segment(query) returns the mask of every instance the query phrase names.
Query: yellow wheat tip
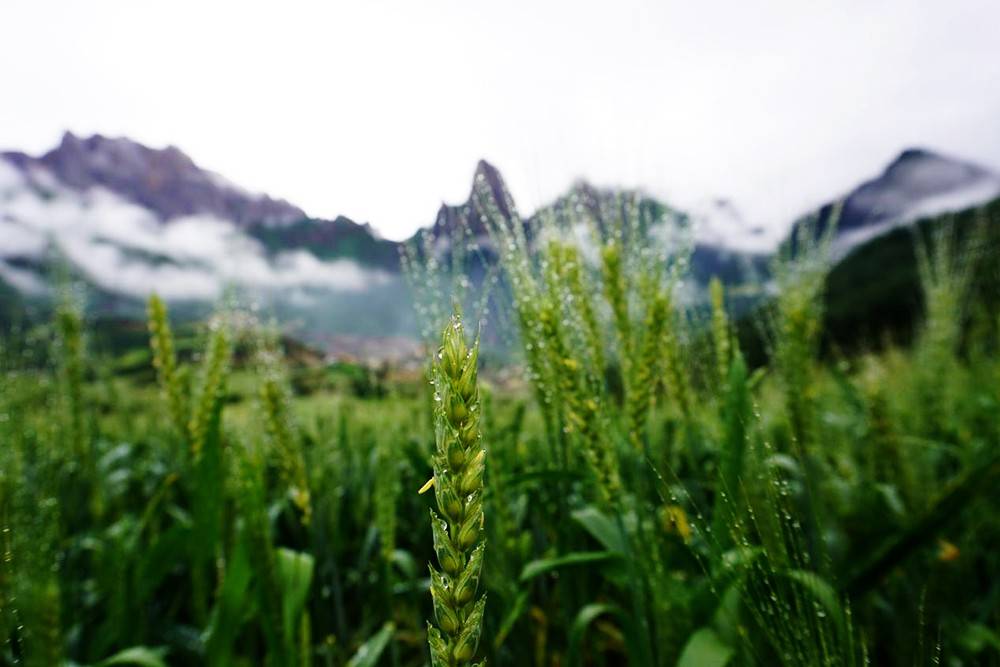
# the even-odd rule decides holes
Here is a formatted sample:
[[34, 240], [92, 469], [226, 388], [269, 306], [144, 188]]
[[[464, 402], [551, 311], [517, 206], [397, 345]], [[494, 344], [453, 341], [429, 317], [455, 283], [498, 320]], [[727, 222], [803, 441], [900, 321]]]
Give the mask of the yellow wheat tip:
[[949, 541], [942, 539], [938, 539], [939, 551], [937, 556], [939, 561], [944, 562], [952, 562], [958, 559], [960, 555], [960, 551], [958, 547]]
[[686, 514], [683, 508], [677, 505], [669, 505], [662, 508], [662, 517], [664, 528], [667, 532], [674, 533], [680, 536], [686, 544], [690, 541], [692, 533]]
[[432, 477], [418, 490], [418, 495], [421, 495], [425, 493], [433, 487], [434, 487], [435, 481], [434, 477]]

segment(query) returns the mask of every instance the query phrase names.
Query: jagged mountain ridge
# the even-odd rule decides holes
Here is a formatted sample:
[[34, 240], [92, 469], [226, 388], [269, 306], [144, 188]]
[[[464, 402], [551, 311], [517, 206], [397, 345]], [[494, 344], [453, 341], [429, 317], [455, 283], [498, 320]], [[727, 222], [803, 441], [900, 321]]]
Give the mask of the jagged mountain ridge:
[[[458, 205], [441, 204], [434, 220], [428, 231], [436, 238], [456, 238], [460, 229], [464, 225], [473, 238], [483, 238], [489, 235], [486, 221], [478, 212], [475, 202], [474, 190], [476, 182], [484, 184], [498, 206], [501, 213], [509, 219], [511, 213], [505, 196], [506, 186], [498, 169], [484, 159], [477, 163], [473, 176], [473, 183], [468, 200]], [[419, 236], [424, 230], [418, 230], [415, 236]]]
[[20, 152], [7, 152], [0, 155], [26, 173], [45, 169], [63, 185], [81, 191], [101, 187], [151, 211], [163, 221], [194, 215], [210, 215], [242, 225], [254, 223], [279, 224], [291, 222], [306, 217], [302, 210], [283, 200], [249, 192], [218, 175], [198, 167], [191, 158], [172, 145], [162, 149], [154, 149], [125, 138], [110, 138], [97, 134], [83, 139], [67, 131], [57, 147], [36, 158]]
[[[58, 147], [36, 158], [19, 152], [0, 153], [0, 281], [24, 294], [43, 292], [52, 272], [46, 265], [54, 250], [99, 290], [108, 310], [118, 307], [114, 298], [139, 300], [155, 288], [172, 300], [212, 302], [227, 284], [242, 284], [306, 332], [393, 335], [413, 333], [399, 271], [400, 243], [382, 239], [372, 227], [341, 216], [328, 220], [313, 218], [289, 202], [249, 192], [204, 169], [175, 147], [153, 149], [124, 138], [78, 137], [67, 132]], [[689, 211], [677, 210], [642, 192], [599, 188], [580, 180], [562, 197], [524, 217], [526, 235], [535, 239], [562, 213], [586, 213], [600, 219], [624, 194], [633, 198], [648, 217], [663, 220], [666, 231], [686, 238], [692, 248], [691, 267], [695, 284], [704, 284], [713, 274], [735, 283], [766, 269], [768, 255], [762, 230], [746, 223], [731, 202], [722, 199]], [[837, 240], [845, 249], [921, 215], [977, 203], [1000, 193], [1000, 178], [988, 170], [916, 148], [902, 153], [882, 174], [847, 195]], [[416, 239], [429, 235], [443, 252], [460, 229], [488, 254], [492, 251], [485, 221], [475, 212], [474, 193], [459, 205], [442, 204], [433, 223], [417, 232]], [[476, 165], [473, 182], [490, 194], [504, 215], [509, 215], [501, 172], [484, 160]], [[829, 204], [818, 212], [821, 222], [829, 217]]]
[[[756, 237], [760, 231], [744, 222], [731, 204], [726, 205], [726, 228], [732, 234], [728, 239], [721, 235], [719, 225], [713, 225], [717, 210], [703, 211], [693, 214], [672, 207], [641, 191], [598, 187], [584, 180], [577, 180], [566, 193], [522, 218], [526, 238], [530, 242], [561, 226], [566, 233], [573, 233], [572, 227], [583, 215], [606, 231], [621, 221], [624, 207], [631, 206], [645, 225], [656, 226], [656, 236], [668, 247], [678, 250], [689, 247], [691, 251], [690, 266], [695, 283], [704, 286], [714, 274], [731, 283], [744, 281], [761, 271], [769, 253], [762, 251]], [[501, 214], [511, 221], [507, 190], [500, 172], [482, 159], [478, 164], [473, 179], [473, 191], [464, 203], [456, 205], [442, 204], [433, 225], [417, 232], [414, 238], [419, 241], [429, 234], [438, 253], [447, 254], [450, 245], [441, 239], [465, 239], [475, 246], [477, 255], [488, 259], [495, 256], [487, 225], [476, 206], [476, 183], [496, 203]], [[478, 267], [472, 266], [471, 273], [476, 274]]]

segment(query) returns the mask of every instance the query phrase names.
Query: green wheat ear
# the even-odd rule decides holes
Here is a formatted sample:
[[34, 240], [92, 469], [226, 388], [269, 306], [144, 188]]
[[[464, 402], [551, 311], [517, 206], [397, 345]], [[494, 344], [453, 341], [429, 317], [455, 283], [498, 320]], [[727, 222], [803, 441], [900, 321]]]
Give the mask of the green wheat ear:
[[289, 496], [301, 515], [303, 525], [309, 525], [312, 514], [311, 496], [302, 449], [291, 414], [289, 393], [284, 383], [274, 370], [264, 377], [260, 387], [260, 399], [266, 431], [275, 450], [283, 483], [287, 486]]
[[148, 300], [148, 323], [153, 360], [161, 388], [166, 398], [171, 418], [178, 433], [186, 440], [190, 438], [188, 423], [188, 408], [182, 381], [178, 370], [175, 349], [166, 306], [157, 294], [153, 294]]
[[219, 326], [212, 332], [204, 361], [202, 365], [200, 386], [189, 423], [190, 443], [192, 457], [196, 462], [200, 458], [211, 428], [213, 419], [217, 419], [219, 406], [224, 392], [230, 354], [230, 345], [226, 330], [223, 326]]
[[632, 331], [627, 294], [629, 288], [624, 266], [623, 250], [617, 242], [610, 242], [603, 247], [601, 256], [605, 295], [607, 300], [611, 307], [620, 349], [619, 362], [622, 366], [623, 372], [628, 375], [632, 358]]
[[397, 503], [400, 489], [397, 451], [389, 437], [381, 436], [376, 444], [375, 457], [376, 461], [374, 487], [375, 522], [379, 535], [380, 550], [385, 563], [391, 563], [394, 554], [397, 522]]
[[478, 340], [470, 349], [466, 343], [461, 320], [454, 316], [442, 335], [442, 345], [434, 365], [436, 452], [433, 459], [435, 492], [438, 512], [431, 510], [432, 535], [440, 571], [430, 565], [432, 595], [436, 625], [428, 624], [428, 639], [433, 667], [454, 667], [470, 664], [478, 647], [485, 604], [485, 595], [476, 600], [485, 546], [482, 536], [483, 522], [483, 478], [485, 458], [480, 427], [480, 401], [477, 380]]
[[711, 313], [711, 320], [712, 336], [717, 373], [717, 380], [720, 386], [725, 386], [729, 373], [731, 357], [732, 356], [728, 316], [725, 305], [725, 291], [722, 283], [718, 277], [714, 276], [710, 281]]

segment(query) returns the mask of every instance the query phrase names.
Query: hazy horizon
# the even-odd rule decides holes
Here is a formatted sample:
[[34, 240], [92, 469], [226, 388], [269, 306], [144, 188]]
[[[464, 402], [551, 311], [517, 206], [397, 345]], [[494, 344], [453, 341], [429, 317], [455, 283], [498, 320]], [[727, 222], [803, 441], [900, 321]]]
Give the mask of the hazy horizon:
[[162, 10], [122, 3], [13, 2], [0, 29], [0, 55], [9, 66], [0, 118], [0, 148], [40, 153], [56, 145], [63, 131], [123, 136], [154, 146], [176, 145], [201, 165], [247, 188], [285, 199], [318, 217], [342, 215], [371, 224], [386, 238], [399, 239], [432, 222], [439, 203], [464, 201], [477, 159], [485, 158], [501, 170], [520, 206], [527, 211], [555, 197], [579, 177], [598, 185], [640, 187], [682, 208], [716, 197], [729, 198], [750, 222], [781, 229], [796, 215], [876, 174], [905, 147], [924, 147], [1000, 169], [1000, 45], [989, 27], [1000, 22], [1000, 6], [969, 0], [929, 8], [895, 0], [888, 2], [769, 3], [765, 8], [718, 2], [679, 7], [635, 1], [604, 10], [596, 3], [513, 3], [484, 14], [474, 3], [445, 2], [432, 9], [393, 2], [334, 8], [293, 3], [280, 14], [236, 4], [179, 3]]

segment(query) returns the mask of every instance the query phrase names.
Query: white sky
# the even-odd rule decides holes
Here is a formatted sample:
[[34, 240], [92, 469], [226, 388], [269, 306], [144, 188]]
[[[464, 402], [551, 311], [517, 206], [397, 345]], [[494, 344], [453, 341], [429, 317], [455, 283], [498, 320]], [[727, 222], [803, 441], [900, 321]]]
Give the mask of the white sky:
[[679, 205], [725, 195], [754, 223], [785, 226], [793, 216], [875, 174], [905, 146], [924, 145], [1000, 169], [1000, 2], [993, 0], [790, 0], [768, 2], [674, 1], [465, 1], [187, 2], [5, 0], [0, 8], [0, 147], [40, 153], [56, 144], [62, 131], [124, 135], [154, 146], [177, 145], [199, 163], [244, 186], [290, 200], [317, 217], [343, 215], [371, 223], [389, 238], [401, 238], [432, 221], [440, 201], [460, 202], [468, 195], [475, 161], [484, 156], [498, 166], [525, 212], [561, 193], [578, 176], [601, 185], [641, 186]]

